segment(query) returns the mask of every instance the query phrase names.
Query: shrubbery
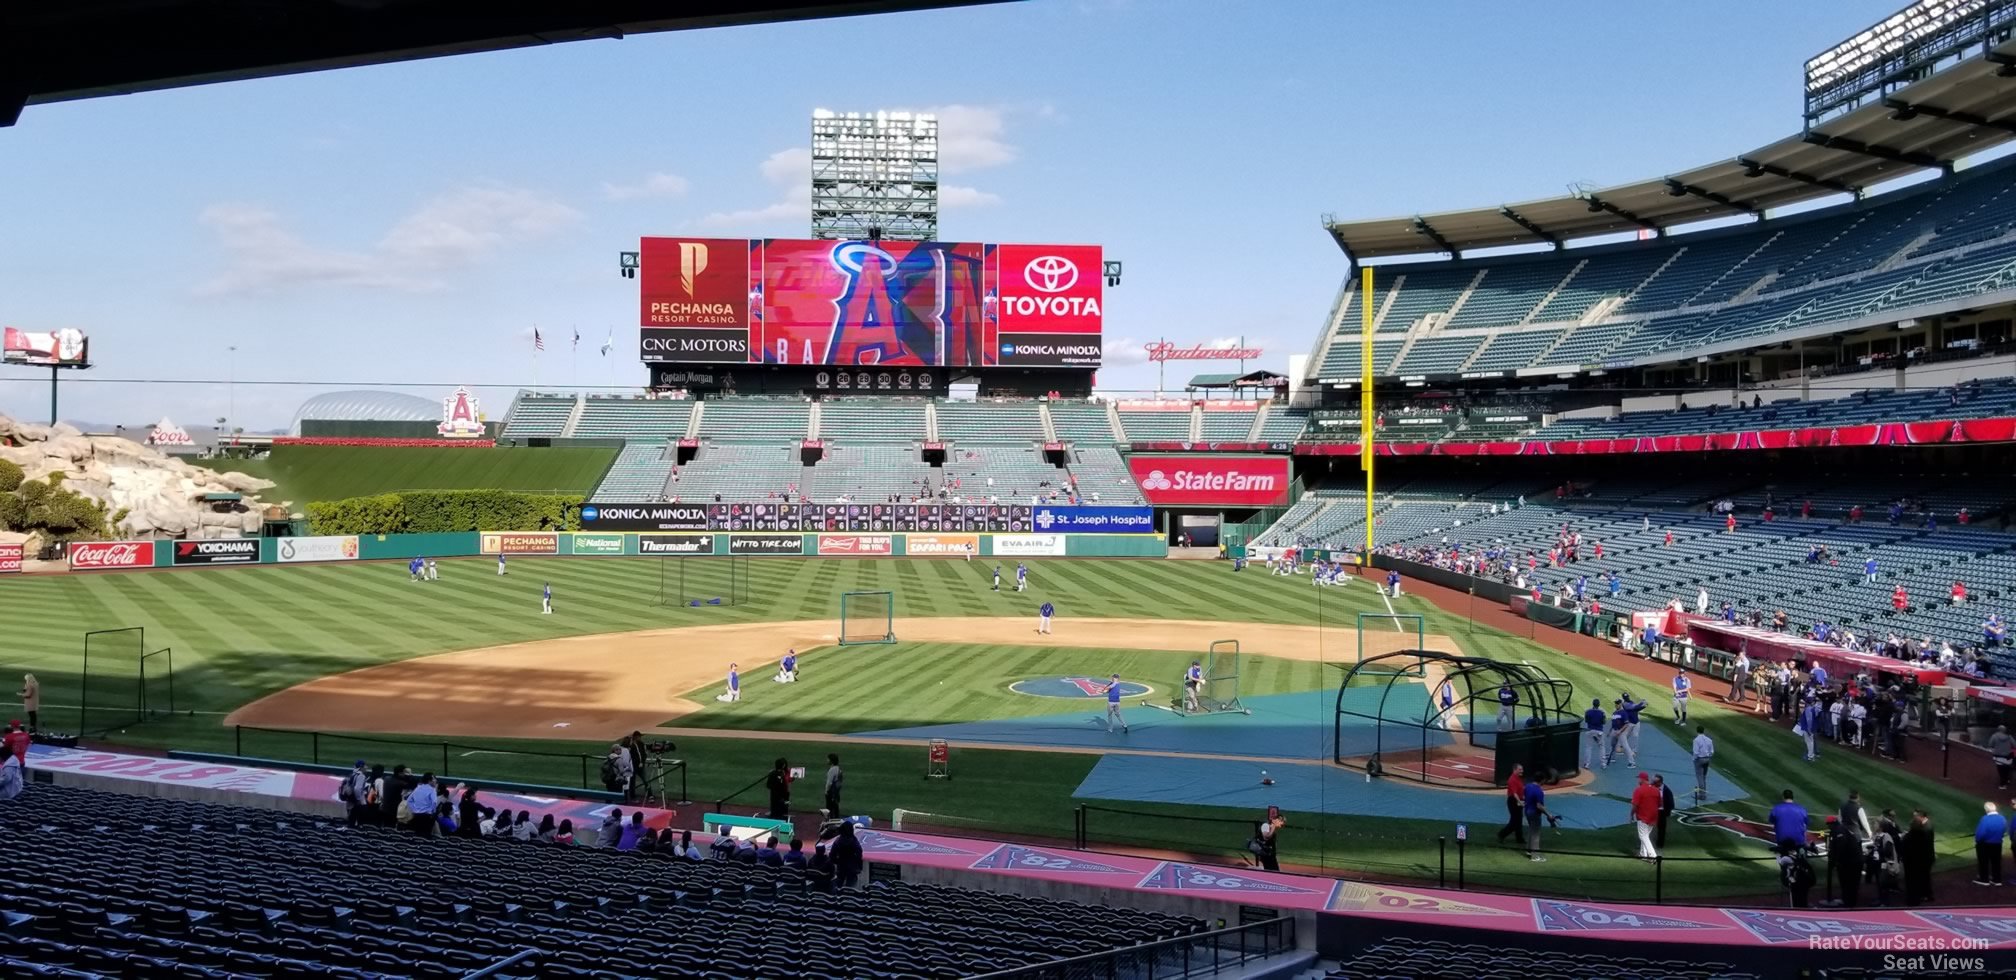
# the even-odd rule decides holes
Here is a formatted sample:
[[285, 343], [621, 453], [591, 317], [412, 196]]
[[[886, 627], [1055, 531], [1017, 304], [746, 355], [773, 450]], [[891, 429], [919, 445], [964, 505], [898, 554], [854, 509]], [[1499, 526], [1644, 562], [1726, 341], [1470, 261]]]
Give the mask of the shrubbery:
[[106, 539], [110, 537], [110, 527], [104, 507], [93, 500], [61, 487], [62, 474], [53, 472], [47, 480], [23, 481], [20, 468], [0, 460], [0, 526], [11, 531], [42, 532], [53, 541]]
[[335, 535], [524, 530], [578, 530], [581, 495], [538, 494], [496, 490], [441, 490], [380, 494], [307, 504], [306, 512], [314, 535]]

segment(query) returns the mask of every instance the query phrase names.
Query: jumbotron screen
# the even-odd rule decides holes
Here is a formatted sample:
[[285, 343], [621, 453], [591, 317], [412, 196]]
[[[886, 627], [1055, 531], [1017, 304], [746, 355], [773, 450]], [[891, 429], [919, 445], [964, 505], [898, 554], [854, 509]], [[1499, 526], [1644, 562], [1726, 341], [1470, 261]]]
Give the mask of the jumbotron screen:
[[992, 366], [1097, 367], [1101, 360], [1103, 281], [1101, 246], [747, 239], [643, 238], [640, 243], [640, 355], [646, 362], [755, 363], [807, 366], [987, 367]]

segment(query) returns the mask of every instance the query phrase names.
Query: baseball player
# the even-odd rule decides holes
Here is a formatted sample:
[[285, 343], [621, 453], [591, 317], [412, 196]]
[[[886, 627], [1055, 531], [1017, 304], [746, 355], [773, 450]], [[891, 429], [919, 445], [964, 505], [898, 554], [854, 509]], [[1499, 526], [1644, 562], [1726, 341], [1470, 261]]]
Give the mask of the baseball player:
[[438, 581], [438, 564], [435, 559], [427, 558], [425, 564], [426, 578], [430, 581]]
[[1512, 729], [1516, 722], [1516, 708], [1518, 701], [1517, 691], [1508, 683], [1501, 685], [1496, 694], [1498, 704], [1497, 731], [1504, 732]]
[[965, 560], [968, 564], [973, 560], [975, 551], [975, 546], [970, 542], [964, 545]]
[[1591, 707], [1584, 713], [1583, 748], [1580, 769], [1591, 772], [1599, 763], [1607, 764], [1606, 730], [1608, 719], [1600, 704], [1600, 699], [1592, 699]]
[[1184, 684], [1185, 692], [1185, 707], [1187, 711], [1196, 712], [1200, 710], [1199, 697], [1203, 680], [1203, 670], [1199, 661], [1193, 660], [1186, 672]]
[[544, 583], [542, 599], [542, 614], [550, 614], [553, 612], [552, 603], [552, 591], [550, 583]]
[[1016, 571], [1016, 589], [1017, 593], [1025, 591], [1028, 572], [1025, 564], [1018, 561]]
[[1037, 632], [1041, 634], [1050, 634], [1052, 618], [1054, 614], [1054, 606], [1050, 601], [1044, 601], [1039, 608], [1039, 624]]
[[1400, 576], [1397, 570], [1393, 570], [1388, 573], [1387, 581], [1388, 593], [1391, 597], [1396, 598], [1400, 597], [1401, 593], [1400, 586]]
[[1628, 718], [1623, 706], [1624, 702], [1620, 700], [1613, 703], [1607, 744], [1604, 761], [1604, 769], [1613, 761], [1620, 747], [1626, 754], [1631, 766], [1635, 769], [1635, 751], [1628, 741]]
[[500, 553], [497, 557], [497, 575], [502, 576], [507, 575], [506, 558], [504, 554]]
[[1455, 693], [1452, 680], [1445, 677], [1438, 690], [1440, 705], [1445, 712], [1453, 707], [1455, 697]]
[[739, 702], [740, 696], [739, 663], [730, 663], [728, 670], [726, 691], [721, 695], [717, 696], [717, 701], [724, 702]]
[[1629, 693], [1625, 692], [1620, 703], [1627, 716], [1628, 722], [1625, 732], [1629, 740], [1627, 753], [1631, 766], [1635, 767], [1635, 754], [1639, 744], [1639, 735], [1640, 713], [1648, 706], [1648, 702], [1636, 702]]
[[1691, 688], [1691, 680], [1682, 668], [1677, 671], [1671, 683], [1673, 691], [1673, 720], [1675, 724], [1684, 724], [1687, 719], [1687, 711]]
[[1107, 702], [1106, 729], [1109, 734], [1116, 724], [1125, 734], [1129, 730], [1121, 715], [1121, 677], [1116, 673], [1111, 676], [1105, 692]]
[[409, 563], [409, 571], [410, 581], [416, 582], [421, 581], [422, 563], [422, 559], [416, 556]]
[[1001, 584], [1001, 572], [999, 564], [994, 566], [992, 573], [992, 591], [999, 592]]
[[796, 679], [797, 665], [797, 657], [793, 648], [780, 661], [778, 675], [774, 678], [777, 683], [794, 683]]

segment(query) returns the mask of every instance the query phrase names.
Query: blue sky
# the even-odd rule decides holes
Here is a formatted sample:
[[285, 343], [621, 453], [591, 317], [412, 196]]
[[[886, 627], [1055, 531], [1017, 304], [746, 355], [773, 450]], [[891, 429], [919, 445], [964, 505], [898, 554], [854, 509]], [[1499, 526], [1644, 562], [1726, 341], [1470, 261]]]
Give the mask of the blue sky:
[[[1318, 216], [1377, 217], [1559, 195], [1574, 180], [1611, 185], [1732, 156], [1798, 130], [1801, 61], [1899, 7], [1900, 0], [1791, 4], [1700, 2], [1687, 7], [1570, 0], [1545, 4], [1262, 2], [1240, 8], [1189, 0], [1039, 0], [988, 7], [638, 37], [32, 107], [0, 139], [0, 323], [41, 331], [75, 325], [91, 333], [98, 383], [65, 385], [64, 417], [137, 423], [167, 414], [192, 427], [231, 412], [248, 429], [284, 425], [303, 399], [333, 387], [396, 387], [438, 399], [454, 384], [484, 385], [494, 414], [518, 385], [642, 385], [635, 354], [636, 285], [615, 275], [615, 256], [642, 235], [805, 236], [805, 157], [811, 109], [939, 111], [946, 189], [940, 236], [950, 240], [1103, 243], [1128, 271], [1108, 300], [1104, 389], [1152, 389], [1156, 372], [1138, 360], [1141, 342], [1247, 337], [1277, 370], [1312, 344], [1346, 268]], [[46, 373], [0, 367], [0, 411], [39, 421], [47, 414]], [[237, 384], [109, 384], [120, 379], [226, 380]], [[548, 345], [535, 363], [529, 334], [537, 323]], [[615, 354], [595, 353], [613, 328]]]

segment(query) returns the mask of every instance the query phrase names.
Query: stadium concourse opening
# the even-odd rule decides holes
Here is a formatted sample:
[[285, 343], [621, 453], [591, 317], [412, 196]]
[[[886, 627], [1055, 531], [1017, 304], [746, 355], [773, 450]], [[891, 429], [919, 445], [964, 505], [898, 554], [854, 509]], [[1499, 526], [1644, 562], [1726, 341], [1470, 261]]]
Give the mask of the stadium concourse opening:
[[[1572, 684], [1552, 677], [1535, 665], [1416, 649], [1379, 654], [1350, 664], [1338, 687], [1333, 743], [1334, 762], [1373, 776], [1389, 776], [1461, 788], [1503, 786], [1516, 764], [1549, 784], [1578, 776], [1579, 719], [1569, 710]], [[1481, 700], [1490, 716], [1476, 707]]]

